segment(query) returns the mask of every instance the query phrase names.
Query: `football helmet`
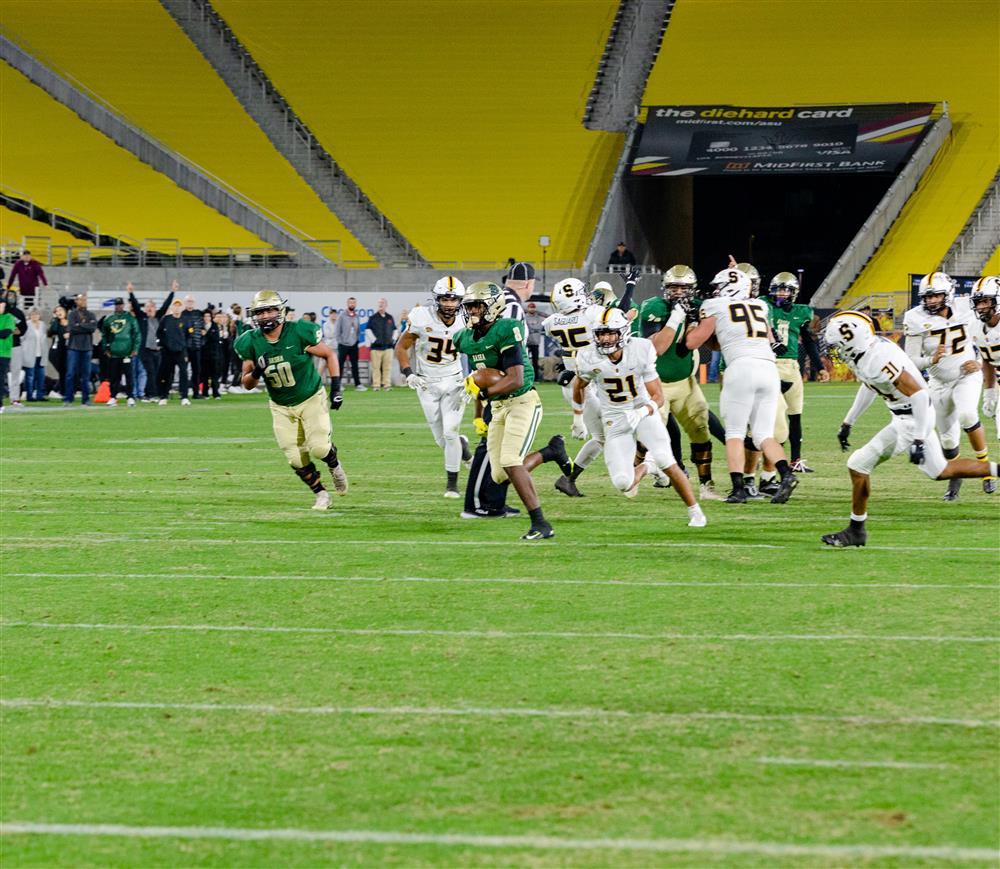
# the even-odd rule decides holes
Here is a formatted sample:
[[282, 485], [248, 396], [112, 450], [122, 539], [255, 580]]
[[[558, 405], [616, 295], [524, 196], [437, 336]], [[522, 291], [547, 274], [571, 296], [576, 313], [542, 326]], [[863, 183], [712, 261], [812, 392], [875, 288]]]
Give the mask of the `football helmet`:
[[266, 333], [271, 332], [285, 322], [286, 308], [286, 301], [275, 291], [271, 289], [262, 289], [255, 294], [248, 309], [252, 324]]
[[971, 294], [971, 301], [976, 315], [982, 322], [987, 323], [998, 313], [998, 298], [1000, 298], [1000, 276], [986, 276], [978, 279], [974, 285]]
[[606, 308], [602, 313], [598, 321], [591, 326], [591, 339], [597, 354], [608, 356], [624, 348], [630, 338], [630, 323], [623, 313], [617, 308]]
[[871, 318], [858, 311], [849, 310], [839, 312], [830, 317], [824, 332], [824, 337], [829, 347], [836, 349], [841, 356], [849, 361], [856, 361], [871, 345], [877, 339], [875, 325]]
[[748, 276], [751, 283], [750, 295], [753, 299], [759, 296], [761, 279], [759, 272], [753, 265], [748, 262], [741, 262], [736, 264], [735, 268]]
[[686, 298], [690, 298], [694, 295], [697, 285], [696, 273], [687, 265], [678, 264], [673, 266], [662, 276], [662, 296], [669, 301], [676, 301]]
[[462, 300], [462, 306], [465, 311], [467, 322], [473, 326], [489, 325], [503, 316], [506, 305], [506, 301], [503, 289], [493, 281], [478, 281], [468, 286]]
[[556, 283], [550, 295], [550, 301], [555, 311], [561, 314], [568, 314], [579, 310], [587, 305], [587, 297], [586, 288], [583, 282], [575, 278], [567, 278]]
[[796, 300], [799, 289], [799, 282], [795, 275], [786, 271], [777, 274], [771, 279], [768, 290], [768, 296], [777, 307], [784, 309], [790, 309]]
[[[920, 281], [917, 294], [923, 305], [925, 311], [929, 314], [935, 315], [939, 313], [945, 308], [951, 305], [954, 292], [954, 280], [944, 272], [933, 272], [924, 276]], [[931, 296], [941, 296], [941, 301], [928, 305], [927, 299]]]
[[723, 270], [717, 273], [710, 284], [709, 296], [739, 299], [746, 299], [751, 297], [751, 278], [743, 271], [734, 268]]
[[592, 304], [596, 304], [602, 306], [607, 306], [612, 304], [618, 299], [611, 283], [607, 281], [599, 281], [593, 285], [589, 293], [589, 299]]
[[451, 275], [447, 275], [437, 280], [432, 289], [433, 296], [438, 312], [442, 318], [450, 320], [454, 318], [461, 307], [466, 290], [464, 284], [457, 278]]

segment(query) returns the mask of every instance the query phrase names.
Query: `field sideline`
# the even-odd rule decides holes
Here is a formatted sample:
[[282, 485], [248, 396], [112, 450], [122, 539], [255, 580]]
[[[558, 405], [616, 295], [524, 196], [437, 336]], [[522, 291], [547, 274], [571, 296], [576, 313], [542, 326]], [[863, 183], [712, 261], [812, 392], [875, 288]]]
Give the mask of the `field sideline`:
[[[997, 866], [1000, 799], [1000, 501], [967, 480], [958, 504], [940, 502], [946, 484], [929, 481], [901, 456], [875, 473], [867, 549], [834, 552], [818, 539], [848, 522], [850, 485], [835, 433], [856, 389], [850, 384], [807, 384], [804, 455], [813, 467], [787, 505], [705, 503], [709, 527], [689, 530], [679, 498], [645, 483], [634, 502], [614, 493], [600, 458], [579, 480], [584, 499], [567, 499], [551, 487], [559, 471], [549, 464], [534, 474], [556, 540], [523, 543], [527, 520], [463, 521], [460, 502], [445, 500], [442, 460], [410, 391], [346, 393], [344, 408], [331, 419], [351, 491], [321, 515], [273, 442], [264, 396], [232, 396], [184, 407], [40, 409], [0, 416], [2, 514], [2, 757], [0, 858], [7, 865], [317, 865]], [[539, 444], [571, 423], [557, 387], [545, 384]], [[877, 405], [856, 425], [850, 441], [859, 447], [889, 416]], [[719, 488], [728, 489], [723, 448], [714, 445]]]

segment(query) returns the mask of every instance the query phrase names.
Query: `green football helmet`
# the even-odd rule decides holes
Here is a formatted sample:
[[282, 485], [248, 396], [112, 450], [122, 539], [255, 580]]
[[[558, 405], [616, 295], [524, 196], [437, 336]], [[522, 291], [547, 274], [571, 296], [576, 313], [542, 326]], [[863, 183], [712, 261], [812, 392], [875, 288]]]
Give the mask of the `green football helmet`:
[[760, 291], [761, 277], [758, 271], [753, 265], [748, 262], [741, 262], [736, 264], [735, 268], [750, 277], [751, 287], [750, 291], [752, 299], [758, 297]]
[[687, 265], [679, 264], [673, 266], [663, 275], [662, 284], [663, 297], [669, 301], [677, 301], [684, 298], [690, 298], [694, 295], [697, 285], [696, 273]]
[[462, 304], [468, 323], [473, 326], [489, 325], [503, 316], [506, 305], [506, 301], [503, 289], [493, 281], [479, 281], [468, 285], [462, 300]]
[[286, 307], [286, 301], [275, 291], [271, 289], [262, 289], [255, 294], [248, 309], [251, 320], [254, 325], [265, 333], [273, 331], [285, 321]]

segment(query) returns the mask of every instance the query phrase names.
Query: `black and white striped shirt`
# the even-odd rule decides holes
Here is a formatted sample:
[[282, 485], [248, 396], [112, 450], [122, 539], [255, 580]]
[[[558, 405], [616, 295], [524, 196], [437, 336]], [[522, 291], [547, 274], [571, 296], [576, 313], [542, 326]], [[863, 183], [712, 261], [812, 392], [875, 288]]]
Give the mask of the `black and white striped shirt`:
[[527, 325], [525, 322], [525, 313], [523, 305], [520, 298], [516, 292], [508, 288], [504, 288], [504, 293], [506, 304], [505, 310], [503, 316], [520, 322], [525, 323], [525, 329], [527, 334]]

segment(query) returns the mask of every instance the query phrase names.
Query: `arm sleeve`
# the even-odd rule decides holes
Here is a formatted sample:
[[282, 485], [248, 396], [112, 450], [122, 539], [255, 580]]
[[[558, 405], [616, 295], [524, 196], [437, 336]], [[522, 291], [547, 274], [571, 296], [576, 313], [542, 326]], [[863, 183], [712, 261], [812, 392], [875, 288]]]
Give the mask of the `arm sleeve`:
[[906, 353], [918, 368], [922, 370], [927, 368], [931, 361], [930, 357], [922, 356], [922, 337], [918, 335], [906, 335], [904, 348]]
[[852, 405], [844, 419], [844, 423], [853, 426], [859, 417], [860, 418], [870, 406], [876, 397], [876, 392], [866, 385], [862, 384], [859, 388]]
[[44, 286], [48, 287], [48, 282], [44, 272], [44, 268], [39, 263], [38, 268], [38, 276]]
[[524, 365], [524, 361], [522, 347], [521, 343], [514, 343], [513, 345], [503, 348], [500, 353], [500, 359], [499, 364], [501, 369], [505, 371], [517, 365]]
[[626, 282], [625, 287], [625, 291], [622, 297], [617, 304], [618, 308], [624, 312], [622, 313], [627, 313], [631, 307], [633, 294], [636, 286], [636, 282]]
[[914, 434], [917, 439], [923, 440], [932, 429], [934, 424], [934, 415], [931, 409], [928, 389], [922, 388], [910, 397], [914, 421]]

